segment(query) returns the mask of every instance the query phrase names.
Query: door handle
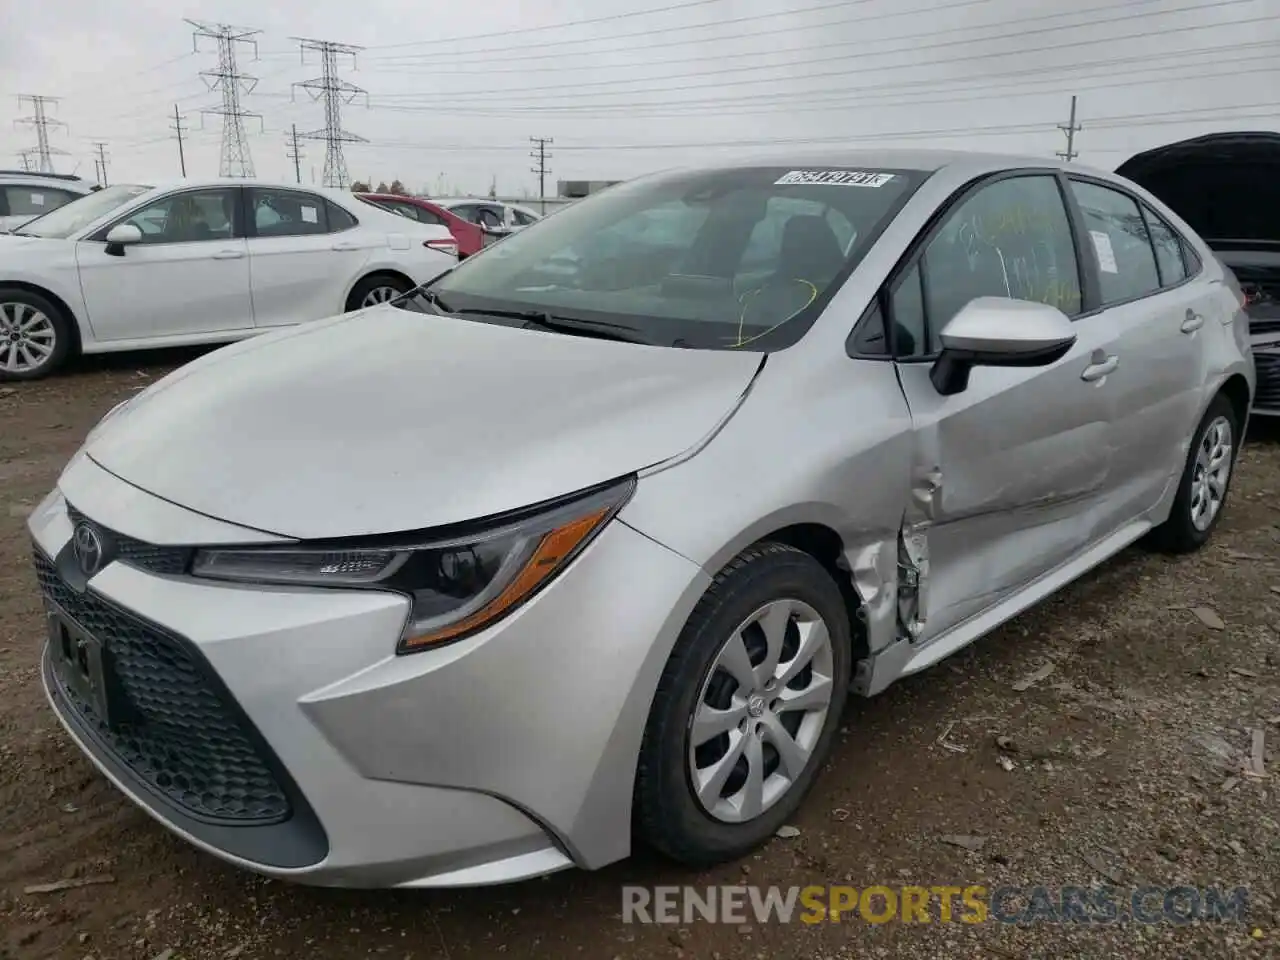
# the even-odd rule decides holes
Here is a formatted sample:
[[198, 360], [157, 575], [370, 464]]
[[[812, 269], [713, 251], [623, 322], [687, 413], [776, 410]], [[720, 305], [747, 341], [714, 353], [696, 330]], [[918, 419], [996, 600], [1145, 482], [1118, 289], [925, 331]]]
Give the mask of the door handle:
[[231, 250], [222, 250], [218, 251], [213, 254], [213, 259], [223, 260], [232, 259], [238, 259], [243, 257], [245, 253], [241, 250], [233, 249]]
[[341, 241], [333, 244], [332, 249], [336, 251], [350, 251], [359, 249], [358, 245], [349, 241]]
[[1191, 333], [1201, 328], [1204, 323], [1204, 317], [1191, 309], [1188, 309], [1180, 328], [1183, 333]]
[[1118, 356], [1112, 355], [1099, 362], [1093, 363], [1086, 367], [1081, 375], [1081, 379], [1087, 382], [1097, 381], [1115, 371], [1119, 365]]

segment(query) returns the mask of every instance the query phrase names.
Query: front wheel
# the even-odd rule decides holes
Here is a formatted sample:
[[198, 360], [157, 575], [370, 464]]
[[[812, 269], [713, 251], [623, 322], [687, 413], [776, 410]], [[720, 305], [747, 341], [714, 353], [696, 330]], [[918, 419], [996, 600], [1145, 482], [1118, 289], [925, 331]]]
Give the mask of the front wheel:
[[768, 840], [800, 804], [827, 756], [846, 697], [852, 663], [849, 620], [841, 590], [821, 564], [810, 555], [781, 543], [766, 543], [744, 551], [719, 574], [690, 617], [663, 672], [643, 738], [634, 798], [636, 828], [640, 839], [671, 858], [692, 866], [708, 866], [742, 857]]
[[1175, 553], [1186, 553], [1197, 549], [1207, 542], [1220, 519], [1227, 499], [1239, 441], [1239, 426], [1234, 408], [1225, 396], [1219, 395], [1210, 405], [1195, 433], [1169, 518], [1152, 533], [1152, 541], [1158, 548]]
[[49, 375], [64, 363], [72, 347], [72, 332], [68, 321], [61, 310], [47, 298], [29, 290], [17, 288], [0, 288], [0, 381], [36, 380]]
[[365, 278], [356, 284], [348, 298], [346, 308], [347, 312], [375, 306], [392, 300], [413, 288], [413, 284], [402, 278], [390, 275], [376, 275]]

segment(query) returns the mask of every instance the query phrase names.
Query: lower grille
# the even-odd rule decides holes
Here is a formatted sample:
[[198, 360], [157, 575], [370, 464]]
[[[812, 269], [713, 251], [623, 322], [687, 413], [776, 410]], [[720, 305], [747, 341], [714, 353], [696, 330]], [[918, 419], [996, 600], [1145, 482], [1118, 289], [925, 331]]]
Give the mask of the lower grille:
[[60, 576], [54, 563], [37, 549], [34, 562], [42, 593], [103, 646], [113, 690], [124, 707], [123, 718], [112, 727], [103, 722], [93, 706], [62, 683], [57, 690], [102, 745], [143, 782], [192, 817], [203, 822], [248, 825], [279, 822], [291, 816], [290, 800], [254, 741], [248, 724], [219, 692], [182, 641], [90, 592], [78, 593]]
[[1253, 403], [1257, 407], [1273, 410], [1280, 409], [1280, 352], [1275, 353], [1255, 353], [1254, 357], [1257, 380], [1257, 388]]

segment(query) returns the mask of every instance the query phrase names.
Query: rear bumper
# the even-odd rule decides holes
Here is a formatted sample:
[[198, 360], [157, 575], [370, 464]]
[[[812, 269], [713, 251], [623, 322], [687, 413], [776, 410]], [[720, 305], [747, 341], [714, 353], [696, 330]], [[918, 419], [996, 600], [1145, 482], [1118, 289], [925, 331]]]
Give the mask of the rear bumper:
[[1280, 416], [1280, 337], [1272, 334], [1262, 338], [1254, 338], [1253, 351], [1257, 383], [1251, 414], [1255, 416]]

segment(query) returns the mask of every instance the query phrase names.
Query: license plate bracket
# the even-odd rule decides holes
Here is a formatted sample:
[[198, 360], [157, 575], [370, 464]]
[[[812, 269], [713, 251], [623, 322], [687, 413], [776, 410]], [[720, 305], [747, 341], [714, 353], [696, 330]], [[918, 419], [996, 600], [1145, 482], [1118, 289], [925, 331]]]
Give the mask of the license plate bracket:
[[104, 647], [100, 642], [56, 605], [50, 605], [47, 611], [50, 656], [57, 675], [65, 686], [92, 707], [100, 721], [110, 729], [117, 719], [107, 682], [108, 672]]

